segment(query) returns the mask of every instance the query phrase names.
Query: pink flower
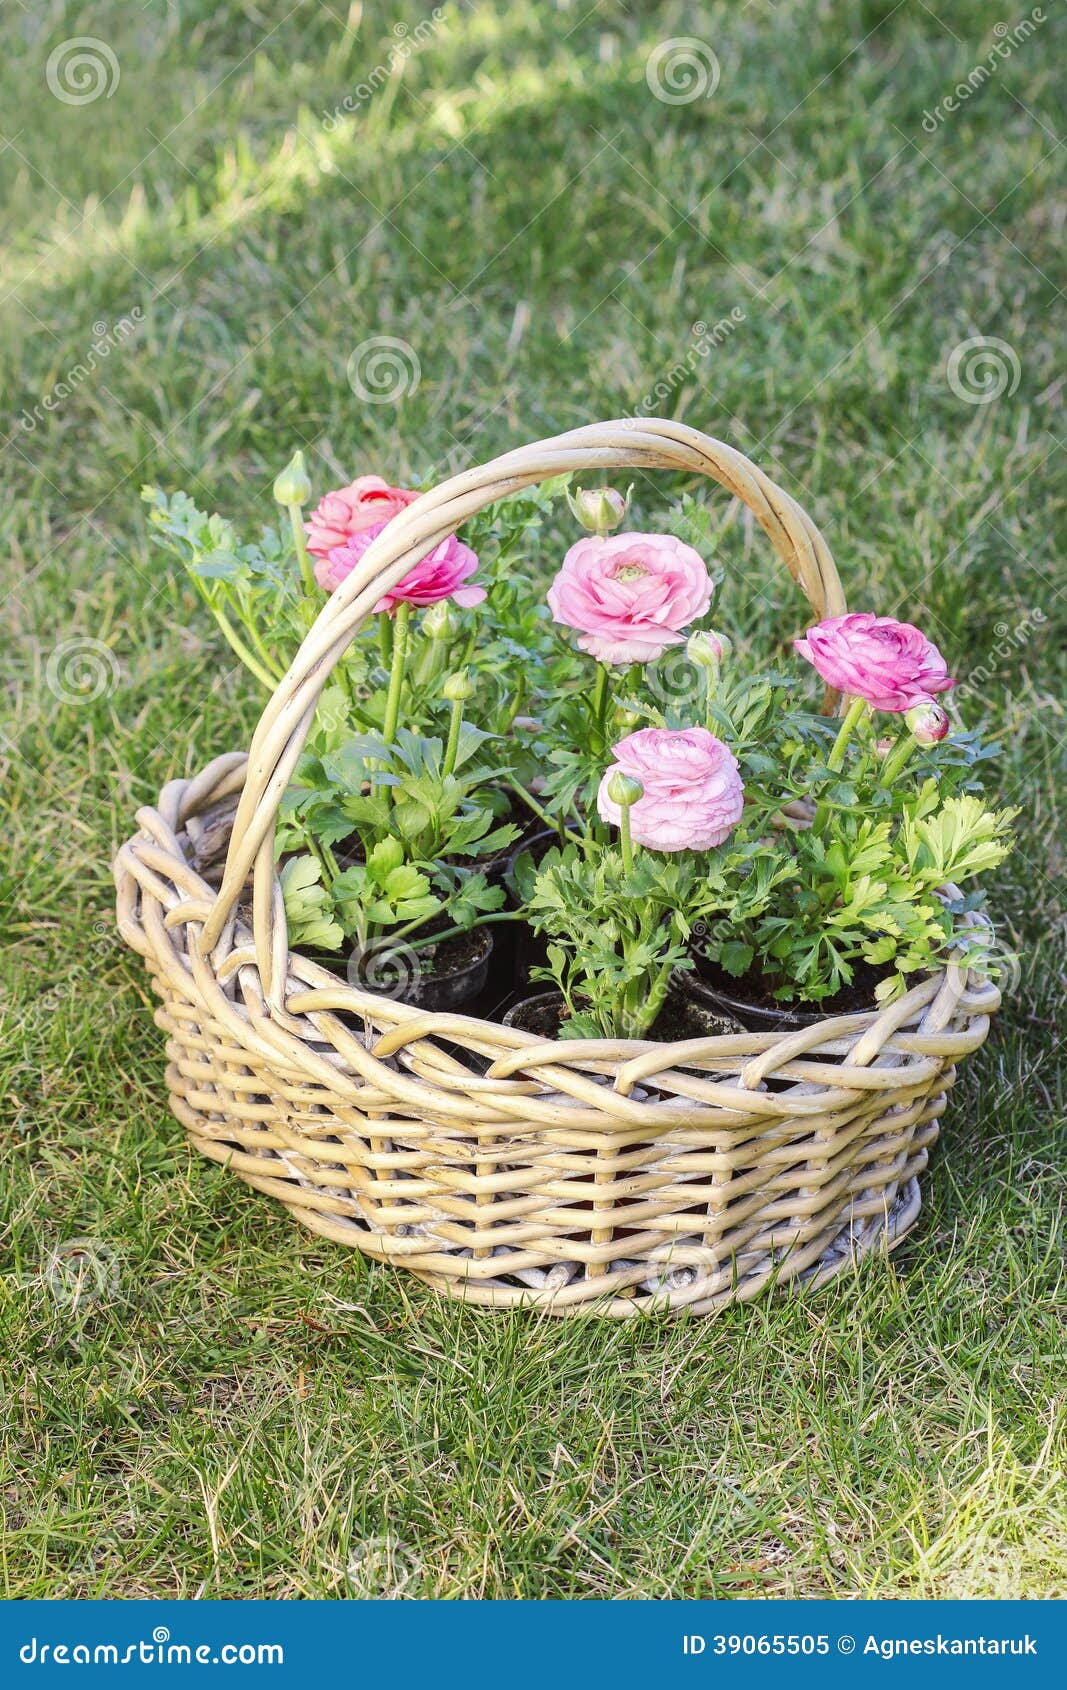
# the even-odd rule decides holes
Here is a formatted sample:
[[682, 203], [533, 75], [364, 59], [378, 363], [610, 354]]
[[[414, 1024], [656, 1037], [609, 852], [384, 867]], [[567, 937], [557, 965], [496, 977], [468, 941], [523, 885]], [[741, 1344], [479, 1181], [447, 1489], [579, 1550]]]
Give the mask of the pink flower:
[[618, 771], [641, 782], [644, 794], [629, 810], [632, 841], [658, 851], [673, 852], [687, 849], [705, 851], [720, 845], [730, 834], [741, 817], [744, 793], [736, 760], [727, 746], [701, 726], [680, 730], [649, 728], [630, 734], [613, 747], [616, 762], [604, 774], [598, 791], [597, 806], [601, 819], [617, 827], [621, 819], [620, 807], [608, 796], [608, 782]]
[[615, 529], [627, 514], [628, 497], [606, 486], [579, 490], [574, 494], [567, 493], [568, 503], [572, 512], [585, 529], [595, 534], [604, 535]]
[[950, 728], [950, 719], [944, 708], [933, 699], [920, 699], [905, 714], [906, 723], [917, 743], [922, 746], [929, 746], [938, 743], [946, 737]]
[[390, 519], [420, 495], [415, 491], [394, 487], [375, 474], [357, 478], [347, 487], [325, 494], [305, 525], [308, 550], [315, 557], [326, 559], [331, 550], [342, 545], [353, 536]]
[[685, 643], [681, 630], [707, 611], [714, 588], [703, 560], [695, 550], [672, 536], [625, 532], [612, 537], [584, 537], [569, 549], [547, 595], [555, 621], [581, 631], [578, 646], [606, 664], [645, 663], [660, 656], [670, 646]]
[[[450, 597], [461, 607], [469, 607], [484, 601], [487, 592], [482, 587], [461, 585], [478, 569], [478, 558], [470, 548], [451, 535], [441, 542], [374, 606], [376, 612], [387, 611], [392, 614], [400, 602], [405, 601], [417, 606], [428, 606]], [[331, 592], [336, 590], [361, 560], [376, 537], [388, 526], [387, 522], [380, 522], [355, 535], [344, 545], [334, 547], [326, 560], [319, 560], [315, 566], [315, 577], [320, 586]]]
[[867, 700], [875, 709], [898, 713], [954, 685], [939, 649], [915, 626], [869, 613], [854, 613], [823, 620], [794, 642], [795, 649], [811, 663], [829, 686], [846, 694]]

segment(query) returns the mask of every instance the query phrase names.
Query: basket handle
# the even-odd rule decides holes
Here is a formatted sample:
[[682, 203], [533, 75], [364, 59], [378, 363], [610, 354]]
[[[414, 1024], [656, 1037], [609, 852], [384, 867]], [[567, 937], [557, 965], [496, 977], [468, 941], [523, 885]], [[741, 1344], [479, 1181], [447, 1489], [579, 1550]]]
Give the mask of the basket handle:
[[327, 601], [264, 710], [251, 745], [244, 788], [234, 823], [221, 887], [196, 943], [202, 956], [217, 946], [251, 870], [253, 874], [253, 927], [257, 964], [268, 1003], [281, 1010], [287, 965], [288, 938], [280, 887], [274, 867], [274, 826], [281, 798], [294, 772], [326, 679], [379, 600], [447, 536], [487, 505], [555, 475], [593, 470], [658, 469], [705, 474], [750, 508], [819, 618], [845, 612], [844, 595], [830, 551], [812, 520], [794, 500], [737, 450], [679, 422], [641, 417], [591, 425], [522, 447], [444, 481], [398, 513], [368, 548], [361, 562]]

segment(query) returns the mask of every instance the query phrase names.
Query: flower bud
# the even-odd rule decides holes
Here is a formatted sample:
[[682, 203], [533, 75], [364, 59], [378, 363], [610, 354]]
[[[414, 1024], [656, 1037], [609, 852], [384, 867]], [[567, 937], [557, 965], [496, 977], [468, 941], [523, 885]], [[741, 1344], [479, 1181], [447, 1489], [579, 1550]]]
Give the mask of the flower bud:
[[932, 698], [915, 705], [905, 712], [905, 720], [914, 738], [920, 745], [927, 746], [938, 743], [947, 736], [950, 726], [950, 719], [944, 708]]
[[715, 672], [729, 656], [732, 650], [732, 643], [727, 636], [713, 630], [699, 630], [690, 635], [686, 647], [687, 657], [696, 665]]
[[574, 496], [568, 492], [567, 497], [571, 511], [584, 528], [597, 535], [605, 535], [618, 526], [625, 516], [628, 502], [627, 497], [610, 488], [579, 489]]
[[297, 450], [288, 464], [275, 480], [273, 488], [274, 498], [281, 505], [287, 507], [306, 505], [311, 496], [311, 483], [306, 467], [303, 452]]
[[644, 796], [644, 785], [637, 778], [627, 774], [621, 769], [617, 769], [608, 781], [606, 791], [610, 800], [621, 808], [627, 808], [638, 802]]
[[421, 627], [424, 634], [431, 640], [445, 640], [454, 638], [458, 631], [459, 623], [449, 600], [441, 599], [427, 608], [421, 619]]
[[463, 703], [467, 701], [473, 696], [475, 689], [474, 683], [470, 678], [468, 671], [464, 668], [447, 677], [443, 686], [443, 697], [453, 703]]

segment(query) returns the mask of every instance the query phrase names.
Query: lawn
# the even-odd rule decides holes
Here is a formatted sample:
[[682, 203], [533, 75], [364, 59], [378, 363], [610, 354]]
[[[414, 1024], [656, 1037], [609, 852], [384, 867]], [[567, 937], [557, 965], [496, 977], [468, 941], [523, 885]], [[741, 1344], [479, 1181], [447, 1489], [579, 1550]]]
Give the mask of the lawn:
[[[1053, 75], [1066, 43], [1057, 7], [1009, 16], [992, 0], [762, 0], [697, 7], [646, 0], [450, 0], [434, 14], [377, 1], [264, 8], [253, 0], [31, 7], [3, 10], [2, 499], [5, 707], [1, 735], [4, 1149], [0, 1174], [0, 1592], [26, 1596], [1067, 1596], [1064, 1236], [1064, 578], [1056, 557], [1057, 142]], [[318, 491], [374, 469], [397, 482], [429, 481], [525, 440], [640, 409], [682, 418], [742, 448], [809, 508], [832, 544], [851, 604], [922, 621], [961, 678], [960, 709], [1002, 738], [996, 796], [1020, 807], [1020, 847], [993, 890], [1005, 943], [1020, 950], [1019, 977], [988, 1046], [961, 1070], [926, 1185], [922, 1221], [897, 1254], [816, 1295], [737, 1307], [710, 1321], [564, 1322], [446, 1305], [416, 1282], [300, 1232], [270, 1201], [191, 1153], [168, 1109], [144, 970], [113, 932], [109, 858], [164, 783], [248, 742], [261, 700], [146, 530], [140, 483], [180, 487], [244, 520], [268, 509], [274, 471], [303, 444]], [[758, 530], [715, 490], [723, 624], [753, 650], [774, 651], [803, 626], [803, 606]], [[357, 348], [378, 335], [404, 341], [418, 364], [393, 402], [360, 399]], [[89, 35], [98, 87], [64, 80], [63, 42]], [[696, 85], [671, 84], [670, 43], [692, 35]]]

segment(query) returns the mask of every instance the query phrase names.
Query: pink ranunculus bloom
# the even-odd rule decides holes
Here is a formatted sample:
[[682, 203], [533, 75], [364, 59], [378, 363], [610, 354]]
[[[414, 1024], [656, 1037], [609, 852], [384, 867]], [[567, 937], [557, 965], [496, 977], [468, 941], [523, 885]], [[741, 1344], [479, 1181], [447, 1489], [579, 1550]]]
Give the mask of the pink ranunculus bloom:
[[377, 474], [358, 477], [350, 486], [325, 494], [305, 525], [308, 551], [315, 557], [326, 559], [332, 549], [343, 545], [353, 536], [390, 519], [420, 496], [416, 491], [393, 487]]
[[714, 588], [705, 564], [696, 550], [672, 536], [626, 532], [608, 537], [586, 536], [570, 548], [546, 596], [555, 621], [580, 631], [579, 646], [605, 664], [617, 665], [656, 660], [669, 646], [685, 643], [682, 630], [707, 611]]
[[737, 762], [728, 747], [704, 728], [692, 727], [680, 730], [649, 728], [630, 734], [613, 747], [616, 762], [604, 773], [597, 795], [598, 812], [603, 820], [618, 827], [621, 817], [620, 807], [609, 798], [607, 788], [612, 775], [620, 771], [642, 782], [643, 796], [629, 809], [632, 841], [658, 851], [709, 850], [724, 842], [739, 821], [743, 806], [743, 789]]
[[[375, 612], [386, 611], [392, 614], [400, 602], [405, 601], [417, 606], [429, 606], [448, 597], [465, 609], [481, 602], [487, 597], [484, 587], [462, 585], [478, 568], [478, 556], [452, 534], [441, 542], [375, 605]], [[374, 540], [389, 525], [382, 521], [352, 537], [347, 544], [333, 548], [326, 559], [315, 563], [315, 577], [320, 586], [331, 592], [336, 590], [361, 560]]]
[[807, 635], [794, 641], [794, 648], [812, 664], [829, 686], [848, 695], [865, 699], [875, 709], [899, 714], [919, 702], [954, 685], [939, 649], [915, 626], [864, 612], [825, 619], [808, 630]]

